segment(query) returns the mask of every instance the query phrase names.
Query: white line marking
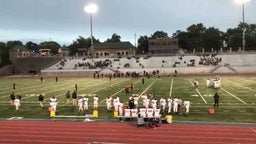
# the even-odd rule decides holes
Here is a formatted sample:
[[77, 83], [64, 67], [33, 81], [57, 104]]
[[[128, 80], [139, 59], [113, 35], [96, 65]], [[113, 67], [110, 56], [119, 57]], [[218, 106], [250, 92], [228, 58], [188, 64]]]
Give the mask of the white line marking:
[[138, 98], [140, 99], [141, 96], [154, 84], [157, 80], [157, 79], [153, 81], [144, 91], [140, 94]]
[[256, 90], [250, 88], [235, 82], [228, 80], [231, 82], [237, 85], [239, 85], [239, 86], [254, 92], [256, 92]]
[[[199, 95], [205, 103], [206, 104], [207, 104], [206, 100], [205, 100], [200, 92], [196, 87], [195, 89]], [[192, 84], [193, 87], [193, 84], [191, 80], [188, 81]]]
[[[125, 88], [122, 88], [122, 89], [115, 93], [110, 96], [111, 98], [117, 94], [123, 91]], [[102, 103], [107, 100], [105, 99], [100, 102], [101, 103]], [[135, 83], [135, 84], [139, 82], [141, 80], [137, 80]]]
[[171, 83], [169, 96], [171, 97], [172, 95], [173, 83], [173, 79], [175, 78], [172, 77]]
[[241, 102], [245, 104], [248, 104], [236, 96], [229, 92], [223, 88], [220, 88], [227, 93]]

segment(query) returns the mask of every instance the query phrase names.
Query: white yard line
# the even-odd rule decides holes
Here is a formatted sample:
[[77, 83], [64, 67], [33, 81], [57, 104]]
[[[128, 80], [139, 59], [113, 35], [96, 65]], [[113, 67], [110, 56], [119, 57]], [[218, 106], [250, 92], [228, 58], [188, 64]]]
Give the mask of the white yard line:
[[239, 86], [249, 90], [253, 92], [256, 92], [256, 90], [250, 88], [235, 82], [228, 80], [231, 82], [237, 85], [239, 85]]
[[[199, 95], [205, 103], [206, 105], [207, 103], [207, 102], [203, 97], [199, 90], [196, 88], [195, 89]], [[192, 86], [194, 86], [191, 80], [188, 81], [190, 82]]]
[[157, 80], [157, 79], [153, 81], [144, 91], [140, 94], [138, 98], [140, 99], [141, 96], [154, 84]]
[[233, 94], [229, 92], [223, 88], [222, 87], [220, 88], [231, 96], [235, 98], [241, 102], [245, 104], [248, 104]]
[[172, 95], [173, 84], [173, 80], [174, 78], [172, 76], [171, 83], [169, 96], [171, 97]]
[[[242, 80], [244, 80], [252, 83], [256, 83], [256, 82], [251, 80], [245, 79]], [[241, 79], [243, 78], [239, 78]]]
[[[52, 91], [47, 91], [48, 93], [51, 92], [62, 90], [66, 89], [67, 91], [67, 87], [64, 86], [63, 88]], [[56, 98], [60, 96], [65, 96], [66, 92], [65, 90], [62, 94], [56, 95], [55, 96]], [[89, 83], [85, 85], [87, 85], [94, 86], [98, 84], [96, 83], [92, 82], [94, 83]], [[88, 87], [84, 86], [86, 87], [80, 88], [79, 87], [79, 91], [88, 89]], [[68, 84], [68, 88], [72, 89], [73, 88], [75, 87], [73, 86], [69, 86]], [[44, 100], [49, 100], [51, 97], [47, 98]], [[104, 82], [104, 84], [106, 83], [108, 82]]]
[[[122, 89], [118, 91], [110, 96], [111, 98], [117, 94], [123, 91], [125, 88], [122, 88]], [[106, 101], [106, 99], [104, 99], [99, 103], [102, 103]], [[135, 83], [135, 84], [139, 82], [141, 80], [137, 80]]]
[[96, 93], [107, 88], [108, 87], [110, 87], [114, 85], [118, 84], [122, 82], [127, 81], [127, 79], [125, 80], [123, 80], [113, 84], [109, 85], [98, 90], [92, 92], [92, 94]]

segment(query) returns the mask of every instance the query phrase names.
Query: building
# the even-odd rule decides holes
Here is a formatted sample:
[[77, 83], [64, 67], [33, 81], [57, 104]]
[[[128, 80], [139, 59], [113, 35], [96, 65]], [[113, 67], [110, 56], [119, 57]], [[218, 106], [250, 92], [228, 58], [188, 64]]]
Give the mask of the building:
[[117, 56], [134, 56], [136, 52], [136, 48], [129, 42], [105, 42], [103, 43], [95, 43], [94, 46], [94, 53], [96, 57], [100, 57]]
[[178, 46], [178, 39], [174, 38], [159, 38], [155, 39], [149, 39], [149, 51], [148, 49], [149, 54], [156, 55], [171, 55], [177, 53], [179, 47]]
[[17, 58], [22, 58], [31, 57], [32, 53], [32, 52], [23, 46], [17, 46], [15, 47], [11, 49], [10, 49], [9, 53], [9, 57], [10, 61], [14, 63], [15, 61], [16, 63]]

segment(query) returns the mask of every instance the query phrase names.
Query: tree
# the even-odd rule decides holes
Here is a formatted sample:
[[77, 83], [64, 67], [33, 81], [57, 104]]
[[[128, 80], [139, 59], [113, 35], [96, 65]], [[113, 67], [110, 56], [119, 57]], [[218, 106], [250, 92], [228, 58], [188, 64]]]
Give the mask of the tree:
[[246, 42], [245, 49], [248, 50], [255, 50], [256, 40], [256, 25], [254, 24], [250, 24], [244, 23], [246, 24], [241, 23], [235, 28], [231, 28], [227, 30], [226, 34], [228, 37], [228, 43], [230, 47], [232, 47], [233, 50], [238, 50], [239, 47], [242, 48], [242, 43], [243, 31], [244, 27], [246, 29], [245, 34], [245, 38]]
[[194, 24], [190, 26], [187, 28], [188, 36], [188, 40], [189, 50], [193, 50], [194, 48], [199, 51], [203, 50], [202, 49], [202, 43], [201, 39], [202, 35], [205, 31], [206, 28], [204, 27], [202, 23], [198, 23], [200, 24]]
[[22, 46], [23, 45], [21, 41], [17, 40], [13, 41], [7, 41], [7, 48], [10, 49], [17, 46]]
[[148, 37], [146, 36], [140, 36], [138, 40], [138, 44], [137, 53], [141, 54], [148, 53]]
[[204, 47], [205, 51], [211, 52], [211, 50], [212, 48], [217, 51], [221, 48], [222, 44], [222, 40], [223, 42], [221, 35], [222, 37], [222, 32], [217, 29], [213, 27], [212, 27], [205, 29], [205, 30], [201, 37], [201, 41], [200, 39], [203, 49]]
[[188, 51], [193, 49], [192, 48], [191, 49], [188, 43], [189, 39], [189, 36], [187, 32], [181, 32], [175, 37], [178, 38], [178, 44], [180, 48], [185, 49]]
[[46, 41], [39, 44], [40, 49], [51, 49], [51, 52], [54, 54], [58, 54], [58, 51], [61, 46], [56, 42], [54, 41]]
[[30, 41], [26, 43], [25, 46], [26, 48], [30, 50], [35, 52], [39, 52], [39, 45]]
[[4, 42], [0, 42], [0, 66], [2, 66], [8, 63], [9, 61], [9, 52], [7, 46]]
[[[85, 48], [85, 49], [87, 53], [88, 49], [91, 45], [91, 38], [87, 38], [85, 39], [84, 37], [80, 36], [74, 41], [72, 41], [74, 42], [70, 45], [68, 47], [70, 51], [70, 55], [75, 55], [78, 51], [79, 48]], [[93, 40], [94, 44], [97, 43], [101, 42], [97, 39], [96, 40], [93, 36]]]
[[121, 36], [120, 36], [115, 33], [114, 33], [111, 38], [106, 40], [106, 42], [121, 42]]
[[161, 31], [157, 31], [153, 33], [150, 38], [152, 39], [161, 38], [167, 38], [168, 36], [169, 35], [165, 32]]

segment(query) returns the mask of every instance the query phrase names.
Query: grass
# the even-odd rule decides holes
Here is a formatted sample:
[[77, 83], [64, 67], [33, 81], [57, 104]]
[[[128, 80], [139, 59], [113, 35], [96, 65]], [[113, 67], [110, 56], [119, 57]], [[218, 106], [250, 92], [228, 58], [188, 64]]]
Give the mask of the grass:
[[[132, 83], [136, 86], [133, 91], [134, 94], [154, 94], [159, 99], [162, 97], [167, 98], [170, 94], [172, 97], [176, 96], [180, 97], [184, 100], [186, 99], [191, 101], [191, 113], [187, 116], [173, 115], [173, 121], [195, 121], [218, 122], [239, 122], [254, 123], [256, 115], [256, 77], [231, 76], [233, 77], [221, 77], [221, 89], [206, 88], [206, 77], [165, 77], [145, 79], [145, 84], [143, 85], [140, 78], [116, 78], [111, 81], [106, 78], [97, 79], [80, 77], [61, 77], [57, 83], [53, 77], [45, 77], [43, 82], [40, 82], [40, 78], [36, 77], [18, 78], [4, 77], [0, 79], [0, 118], [8, 118], [16, 116], [21, 116], [25, 118], [40, 118], [49, 119], [49, 113], [48, 109], [50, 97], [55, 96], [58, 98], [57, 114], [64, 115], [78, 115], [77, 107], [75, 107], [70, 104], [65, 104], [66, 99], [65, 94], [67, 90], [73, 91], [76, 83], [78, 86], [78, 95], [93, 94], [97, 94], [100, 100], [99, 117], [101, 119], [113, 119], [113, 113], [107, 113], [105, 109], [105, 104], [104, 99], [109, 96], [119, 95], [122, 101], [127, 105], [128, 98], [123, 89], [124, 87]], [[22, 96], [22, 104], [20, 112], [16, 114], [14, 107], [9, 105], [9, 98], [12, 88], [14, 82], [16, 85], [15, 93]], [[216, 110], [216, 115], [209, 115], [208, 110], [213, 107], [213, 94], [218, 91], [220, 97], [220, 106]], [[41, 93], [45, 94], [45, 108], [39, 108], [38, 95]], [[193, 88], [192, 83], [194, 79], [198, 79], [200, 83], [198, 90]], [[89, 109], [92, 113], [92, 96], [89, 103]], [[183, 107], [181, 111], [185, 111]]]

